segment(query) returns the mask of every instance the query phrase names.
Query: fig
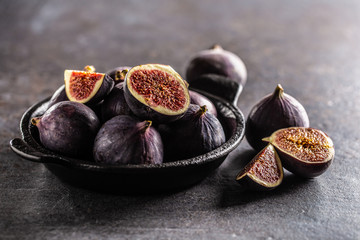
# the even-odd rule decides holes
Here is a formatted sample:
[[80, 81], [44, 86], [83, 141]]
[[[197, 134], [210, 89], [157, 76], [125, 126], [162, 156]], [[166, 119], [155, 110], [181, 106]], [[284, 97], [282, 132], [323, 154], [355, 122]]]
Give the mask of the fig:
[[280, 84], [278, 84], [274, 92], [262, 98], [258, 103], [254, 105], [249, 114], [246, 122], [245, 135], [249, 143], [255, 150], [259, 150], [266, 146], [266, 143], [262, 141], [263, 138], [271, 135], [275, 131], [282, 128], [293, 127], [309, 127], [309, 119], [305, 109], [296, 99], [284, 92], [284, 90]]
[[104, 122], [110, 119], [115, 116], [120, 115], [127, 115], [131, 114], [131, 111], [125, 100], [123, 86], [123, 82], [119, 82], [121, 83], [116, 84], [108, 96], [106, 96], [102, 104], [101, 105], [101, 117], [103, 122]]
[[115, 85], [121, 82], [124, 82], [125, 76], [127, 72], [127, 71], [131, 69], [131, 67], [125, 66], [119, 66], [121, 67], [117, 67], [111, 70], [106, 73], [107, 74], [115, 81]]
[[85, 71], [71, 70], [65, 70], [64, 74], [65, 88], [66, 94], [69, 100], [72, 101], [82, 103], [89, 105], [94, 105], [102, 101], [106, 95], [108, 95], [114, 86], [114, 80], [106, 74], [94, 72], [90, 69]]
[[49, 108], [55, 104], [59, 102], [65, 101], [69, 101], [68, 97], [67, 97], [65, 89], [65, 85], [62, 85], [54, 92], [50, 100], [49, 101], [48, 108]]
[[57, 103], [51, 107], [41, 116], [32, 118], [31, 123], [36, 126], [39, 132], [40, 141], [44, 147], [55, 152], [73, 157], [87, 157], [89, 153], [91, 157], [91, 151], [96, 134], [100, 126], [99, 120], [94, 111], [85, 105], [80, 103], [68, 101], [63, 101], [58, 103]]
[[168, 65], [156, 64], [146, 64], [133, 67], [128, 72], [125, 77], [124, 88], [124, 96], [132, 112], [138, 117], [144, 120], [152, 120], [158, 122], [169, 122], [180, 118], [187, 110], [190, 103], [190, 98], [188, 90], [188, 85], [174, 69]]
[[161, 137], [157, 130], [152, 125], [152, 121], [146, 120], [140, 121], [131, 116], [123, 115], [118, 115], [103, 124], [95, 138], [93, 152], [94, 159], [96, 162], [110, 164], [159, 164], [163, 162], [163, 146]]
[[335, 151], [333, 143], [331, 139], [327, 134], [320, 130], [312, 128], [298, 127], [291, 127], [278, 130], [271, 134], [271, 136], [263, 139], [264, 141], [269, 142], [276, 148], [285, 169], [301, 177], [310, 178], [318, 176], [325, 172], [331, 164], [335, 155]]
[[189, 62], [186, 69], [186, 79], [191, 85], [200, 77], [205, 74], [214, 74], [225, 77], [240, 84], [241, 86], [245, 85], [247, 78], [247, 71], [244, 62], [237, 55], [232, 52], [223, 49], [220, 45], [216, 44], [212, 48], [198, 52], [193, 57]]
[[283, 179], [283, 170], [281, 162], [277, 153], [272, 145], [268, 144], [265, 148], [260, 151], [238, 174], [236, 178], [236, 181], [243, 186], [252, 190], [270, 190], [275, 188], [280, 185]]
[[190, 98], [190, 102], [191, 104], [195, 104], [201, 106], [206, 105], [207, 109], [207, 111], [211, 113], [215, 116], [217, 116], [217, 111], [215, 106], [210, 99], [209, 99], [203, 95], [197, 92], [190, 90], [189, 89]]
[[164, 142], [165, 154], [165, 159], [168, 161], [180, 160], [197, 156], [209, 152], [222, 145], [226, 140], [223, 128], [219, 120], [212, 114], [208, 112], [206, 106], [199, 106], [191, 103], [188, 110], [183, 117], [173, 122], [159, 125], [159, 130]]

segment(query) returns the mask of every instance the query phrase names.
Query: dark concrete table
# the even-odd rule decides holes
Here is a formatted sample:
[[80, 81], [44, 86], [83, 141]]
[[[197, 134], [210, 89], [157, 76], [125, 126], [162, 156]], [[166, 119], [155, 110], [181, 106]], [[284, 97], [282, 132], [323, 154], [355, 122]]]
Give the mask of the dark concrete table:
[[[360, 226], [359, 136], [360, 130], [360, 1], [355, 1], [176, 1], [60, 1], [9, 1], [1, 1], [0, 14], [0, 180], [0, 239], [360, 239]], [[139, 196], [110, 195], [92, 192], [63, 184], [42, 165], [23, 160], [9, 149], [9, 140], [20, 136], [18, 124], [23, 112], [34, 103], [50, 95], [62, 83], [64, 68], [80, 69], [87, 64], [94, 64], [100, 72], [121, 65], [134, 65], [151, 62], [157, 62], [171, 65], [183, 75], [187, 62], [195, 52], [206, 48], [217, 42], [242, 57], [247, 67], [249, 75], [248, 82], [237, 104], [246, 116], [254, 104], [264, 95], [272, 92], [278, 82], [282, 85], [286, 92], [298, 99], [307, 109], [312, 126], [328, 133], [334, 141], [336, 149], [335, 161], [326, 173], [316, 179], [302, 180], [287, 172], [283, 184], [274, 191], [262, 193], [245, 192], [233, 181], [239, 167], [256, 155], [245, 140], [226, 160], [219, 169], [199, 184], [179, 192]]]

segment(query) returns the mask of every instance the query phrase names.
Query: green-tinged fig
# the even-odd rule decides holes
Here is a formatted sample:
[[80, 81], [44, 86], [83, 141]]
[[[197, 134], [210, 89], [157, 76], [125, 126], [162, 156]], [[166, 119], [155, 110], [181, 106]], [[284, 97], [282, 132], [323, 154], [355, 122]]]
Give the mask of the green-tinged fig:
[[235, 54], [229, 51], [223, 49], [220, 45], [216, 44], [210, 49], [204, 50], [197, 53], [190, 61], [187, 66], [186, 71], [186, 80], [192, 85], [197, 79], [203, 75], [208, 74], [214, 74], [228, 78], [244, 87], [247, 79], [247, 71], [244, 62]]
[[277, 153], [272, 145], [268, 144], [265, 148], [260, 151], [238, 174], [235, 180], [246, 188], [253, 190], [270, 190], [280, 185], [283, 179], [283, 170], [281, 162]]
[[40, 117], [32, 118], [31, 123], [37, 127], [39, 131], [40, 141], [45, 148], [64, 155], [75, 157], [86, 157], [91, 156], [91, 151], [96, 134], [100, 126], [99, 120], [94, 111], [85, 105], [80, 103], [68, 101], [62, 101], [52, 106]]
[[293, 127], [309, 127], [309, 119], [305, 109], [295, 98], [285, 93], [280, 84], [278, 84], [274, 92], [264, 97], [251, 109], [246, 122], [245, 134], [248, 142], [254, 149], [259, 150], [263, 148], [267, 145], [262, 139], [271, 135], [275, 131], [282, 128]]
[[326, 171], [334, 159], [335, 153], [333, 142], [328, 135], [321, 131], [313, 128], [295, 127], [286, 128], [275, 131], [271, 136], [263, 139], [264, 141], [269, 142], [276, 148], [284, 167], [291, 172], [299, 176], [307, 178], [315, 177], [320, 175]]
[[110, 164], [159, 164], [163, 162], [163, 146], [161, 138], [156, 129], [152, 126], [152, 122], [147, 120], [143, 121], [140, 121], [133, 117], [125, 115], [119, 115], [104, 123], [97, 135], [94, 142], [93, 154], [95, 162]]
[[187, 110], [190, 103], [190, 98], [188, 90], [188, 85], [174, 69], [167, 65], [157, 64], [146, 64], [134, 67], [129, 70], [125, 77], [124, 88], [124, 92], [125, 98], [132, 112], [141, 119], [153, 120], [157, 122], [166, 122], [173, 121], [181, 117]]
[[90, 69], [85, 71], [69, 70], [65, 70], [64, 74], [65, 88], [66, 94], [69, 100], [74, 102], [85, 103], [88, 105], [94, 105], [102, 101], [106, 95], [108, 95], [114, 86], [114, 80], [106, 74], [94, 72]]
[[207, 111], [206, 106], [199, 106], [194, 104], [190, 104], [189, 109], [182, 118], [176, 121], [166, 124], [159, 125], [159, 130], [164, 142], [165, 154], [166, 161], [180, 160], [197, 156], [211, 151], [225, 143], [225, 134], [221, 124], [215, 116]]

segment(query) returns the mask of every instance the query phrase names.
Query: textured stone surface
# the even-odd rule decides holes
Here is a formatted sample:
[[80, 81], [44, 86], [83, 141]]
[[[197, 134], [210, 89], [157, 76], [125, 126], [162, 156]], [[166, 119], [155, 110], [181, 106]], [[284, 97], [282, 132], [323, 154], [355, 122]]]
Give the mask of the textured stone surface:
[[[1, 2], [0, 16], [0, 117], [0, 239], [265, 239], [360, 239], [360, 209], [359, 152], [360, 86], [360, 1], [264, 1], [149, 1], [41, 1], [7, 1]], [[308, 111], [311, 126], [327, 132], [333, 139], [336, 149], [335, 161], [326, 173], [314, 179], [304, 180], [286, 172], [283, 184], [274, 191], [262, 193], [245, 192], [234, 181], [235, 174], [256, 154], [244, 140], [216, 172], [194, 187], [175, 193], [139, 196], [119, 196], [96, 193], [64, 185], [41, 165], [24, 160], [12, 153], [8, 145], [10, 138], [19, 137], [18, 123], [23, 112], [34, 103], [52, 94], [63, 82], [63, 69], [78, 69], [88, 64], [94, 64], [100, 72], [122, 65], [134, 65], [151, 62], [170, 64], [184, 76], [186, 63], [194, 52], [207, 48], [217, 42], [242, 57], [248, 69], [249, 79], [237, 104], [246, 116], [254, 104], [264, 95], [272, 92], [277, 83], [281, 83], [286, 92], [298, 99]]]

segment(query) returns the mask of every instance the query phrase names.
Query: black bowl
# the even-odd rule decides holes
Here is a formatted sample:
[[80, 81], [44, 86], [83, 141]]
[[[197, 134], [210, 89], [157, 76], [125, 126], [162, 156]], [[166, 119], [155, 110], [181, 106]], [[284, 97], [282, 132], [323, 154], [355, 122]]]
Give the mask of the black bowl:
[[[20, 122], [20, 129], [22, 134], [22, 138], [16, 138], [10, 141], [11, 150], [23, 158], [35, 162], [43, 163], [46, 167], [61, 180], [72, 185], [93, 190], [117, 193], [145, 193], [160, 192], [185, 188], [197, 183], [205, 178], [223, 162], [229, 153], [239, 145], [244, 135], [244, 117], [240, 110], [232, 103], [219, 97], [197, 90], [195, 90], [208, 97], [216, 106], [218, 113], [218, 117], [223, 126], [226, 136], [227, 141], [215, 150], [193, 158], [153, 165], [106, 165], [84, 160], [66, 157], [48, 150], [41, 145], [36, 127], [30, 124], [31, 118], [42, 115], [47, 108], [50, 97], [31, 106], [24, 114]], [[237, 98], [232, 101], [236, 102]]]

